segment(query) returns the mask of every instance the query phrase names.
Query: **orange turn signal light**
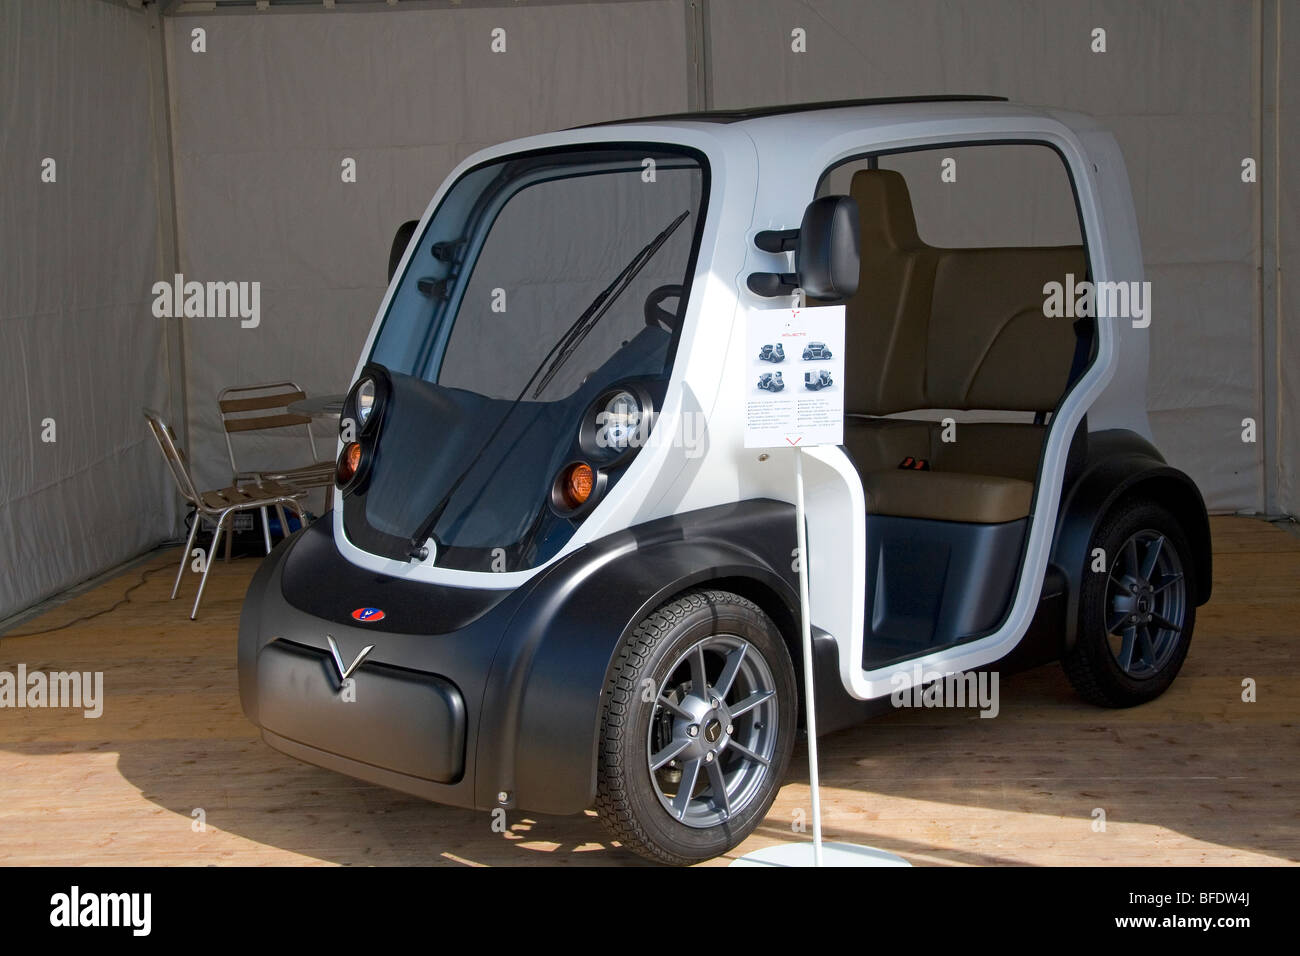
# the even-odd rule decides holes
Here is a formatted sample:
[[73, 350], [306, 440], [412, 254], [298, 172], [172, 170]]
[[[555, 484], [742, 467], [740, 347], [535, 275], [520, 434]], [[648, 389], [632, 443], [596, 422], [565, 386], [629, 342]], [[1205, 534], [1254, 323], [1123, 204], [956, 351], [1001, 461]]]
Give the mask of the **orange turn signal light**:
[[355, 477], [360, 466], [362, 449], [359, 442], [351, 442], [345, 445], [339, 457], [336, 469], [336, 483], [341, 488], [346, 486]]
[[589, 499], [595, 486], [595, 475], [590, 465], [580, 462], [568, 466], [560, 473], [558, 487], [561, 500], [569, 509], [577, 509]]

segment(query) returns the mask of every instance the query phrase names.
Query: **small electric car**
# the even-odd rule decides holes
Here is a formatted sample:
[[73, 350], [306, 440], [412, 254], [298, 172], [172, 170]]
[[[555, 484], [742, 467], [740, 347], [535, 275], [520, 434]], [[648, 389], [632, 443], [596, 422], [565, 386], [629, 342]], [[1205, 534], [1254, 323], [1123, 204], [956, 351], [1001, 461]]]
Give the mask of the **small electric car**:
[[[570, 814], [594, 807], [616, 841], [659, 862], [686, 864], [730, 851], [762, 822], [788, 769], [802, 708], [793, 449], [744, 447], [754, 358], [745, 333], [756, 310], [844, 306], [844, 444], [803, 450], [814, 679], [819, 732], [845, 727], [948, 675], [1060, 661], [1080, 696], [1105, 707], [1137, 706], [1160, 695], [1178, 674], [1211, 584], [1210, 532], [1199, 490], [1153, 446], [1145, 408], [1148, 330], [1117, 295], [1144, 278], [1137, 224], [1122, 156], [1113, 137], [1087, 116], [979, 97], [925, 97], [702, 113], [625, 121], [530, 137], [474, 153], [443, 183], [420, 220], [399, 228], [390, 257], [390, 283], [364, 345], [342, 415], [333, 510], [277, 547], [250, 582], [238, 632], [242, 708], [272, 747], [314, 764], [454, 806]], [[993, 217], [965, 217], [966, 236], [935, 240], [935, 218], [978, 171], [1007, 168], [1003, 160], [963, 165], [957, 184], [940, 183], [940, 160], [959, 151], [993, 149], [1045, 160], [1062, 212], [1041, 244], [1006, 243]], [[1048, 289], [1096, 289], [1062, 316]], [[1049, 220], [1020, 204], [1034, 229]]]
[[833, 383], [832, 376], [825, 370], [821, 370], [815, 373], [811, 372], [806, 372], [804, 376], [804, 384], [807, 389], [815, 391], [831, 386]]
[[785, 356], [783, 346], [781, 343], [763, 345], [758, 356], [760, 360], [776, 363], [784, 362]]
[[826, 347], [825, 343], [819, 342], [811, 342], [803, 349], [802, 356], [803, 361], [816, 360], [828, 360], [832, 358], [831, 351]]
[[784, 388], [784, 384], [782, 373], [777, 372], [773, 373], [761, 373], [757, 384], [758, 388], [772, 392], [781, 392]]

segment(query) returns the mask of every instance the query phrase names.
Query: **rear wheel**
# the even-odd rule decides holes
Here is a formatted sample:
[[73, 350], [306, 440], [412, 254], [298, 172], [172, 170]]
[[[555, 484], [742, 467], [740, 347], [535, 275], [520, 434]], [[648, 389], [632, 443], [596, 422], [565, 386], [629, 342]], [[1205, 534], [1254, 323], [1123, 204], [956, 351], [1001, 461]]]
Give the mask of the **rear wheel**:
[[788, 766], [795, 733], [796, 687], [792, 663], [777, 628], [758, 606], [735, 593], [698, 589], [674, 599], [644, 619], [619, 651], [605, 694], [598, 771], [597, 811], [612, 836], [629, 849], [660, 863], [689, 864], [720, 855], [743, 841], [766, 815]]
[[1091, 545], [1090, 554], [1098, 547], [1104, 550], [1106, 571], [1088, 573], [1080, 589], [1079, 626], [1075, 644], [1062, 662], [1071, 683], [1085, 699], [1105, 707], [1128, 707], [1155, 699], [1173, 682], [1188, 652], [1195, 621], [1192, 554], [1180, 523], [1168, 510], [1151, 501], [1136, 499], [1120, 503], [1103, 521]]

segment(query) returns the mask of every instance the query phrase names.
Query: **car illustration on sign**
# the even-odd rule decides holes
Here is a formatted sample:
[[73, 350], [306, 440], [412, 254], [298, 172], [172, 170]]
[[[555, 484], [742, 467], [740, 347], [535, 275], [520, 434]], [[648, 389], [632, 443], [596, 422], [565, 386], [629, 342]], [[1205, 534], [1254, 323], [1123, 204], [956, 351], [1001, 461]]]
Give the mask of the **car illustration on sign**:
[[758, 356], [760, 360], [776, 363], [784, 362], [785, 356], [783, 345], [780, 343], [763, 345]]
[[816, 391], [833, 385], [832, 377], [828, 371], [824, 370], [814, 372], [806, 372], [804, 375], [804, 384], [807, 389]]
[[825, 343], [819, 342], [809, 342], [805, 347], [802, 353], [803, 360], [828, 360], [832, 358], [831, 351], [827, 348]]
[[761, 373], [757, 383], [758, 388], [772, 392], [780, 392], [785, 388], [782, 373], [778, 372]]

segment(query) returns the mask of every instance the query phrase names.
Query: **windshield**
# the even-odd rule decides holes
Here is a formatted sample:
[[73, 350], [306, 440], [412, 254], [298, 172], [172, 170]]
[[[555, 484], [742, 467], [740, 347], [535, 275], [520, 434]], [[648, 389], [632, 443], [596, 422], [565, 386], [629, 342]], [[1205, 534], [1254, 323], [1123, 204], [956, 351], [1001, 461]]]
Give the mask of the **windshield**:
[[[374, 342], [368, 363], [386, 371], [392, 386], [366, 488], [345, 499], [344, 519], [349, 538], [360, 547], [385, 556], [406, 558], [426, 534], [437, 543], [436, 564], [472, 570], [515, 570], [543, 563], [565, 544], [581, 520], [551, 506], [551, 488], [560, 469], [585, 456], [577, 439], [591, 404], [615, 386], [634, 385], [654, 403], [667, 383], [699, 237], [708, 176], [700, 156], [684, 150], [619, 146], [556, 151], [511, 157], [470, 170], [448, 191], [413, 251]], [[616, 480], [628, 463], [626, 455], [617, 467], [600, 468], [603, 489]]]

